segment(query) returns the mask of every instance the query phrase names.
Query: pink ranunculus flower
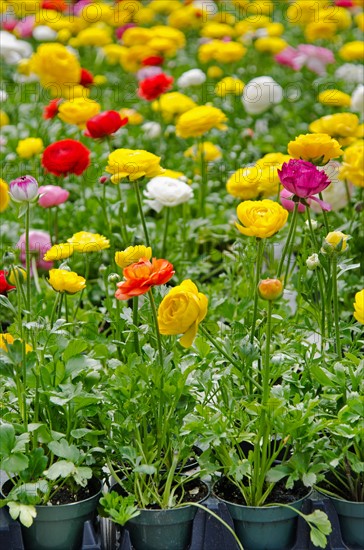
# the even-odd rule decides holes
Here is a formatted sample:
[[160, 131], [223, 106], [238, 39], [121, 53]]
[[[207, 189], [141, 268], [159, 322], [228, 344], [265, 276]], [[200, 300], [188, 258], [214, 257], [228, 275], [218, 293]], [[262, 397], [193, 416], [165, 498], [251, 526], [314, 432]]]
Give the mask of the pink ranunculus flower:
[[[283, 163], [282, 168], [278, 172], [279, 178], [284, 188], [292, 195], [289, 196], [295, 196], [306, 200], [310, 199], [319, 203], [323, 210], [330, 210], [330, 205], [320, 200], [316, 195], [320, 193], [330, 185], [330, 180], [325, 172], [319, 170], [312, 163], [298, 159], [290, 159], [288, 163]], [[285, 196], [286, 200], [291, 197]]]
[[39, 188], [39, 192], [40, 196], [38, 200], [39, 205], [44, 208], [49, 208], [57, 206], [67, 201], [69, 197], [69, 192], [61, 187], [54, 185], [46, 185]]
[[[281, 204], [284, 208], [290, 212], [294, 210], [295, 205], [295, 201], [292, 200], [292, 193], [285, 189], [283, 189], [280, 193], [280, 200]], [[302, 213], [306, 211], [306, 207], [304, 204], [300, 203], [298, 205], [298, 213]]]
[[36, 19], [34, 15], [30, 15], [18, 21], [14, 29], [16, 36], [23, 39], [26, 38], [30, 38], [32, 35], [32, 33], [36, 23]]
[[281, 64], [288, 66], [297, 71], [302, 69], [303, 65], [313, 72], [319, 75], [324, 75], [326, 72], [326, 65], [335, 62], [335, 58], [333, 52], [329, 49], [309, 44], [300, 44], [296, 49], [290, 46], [289, 46], [275, 56], [275, 60]]
[[[29, 248], [33, 257], [33, 254], [36, 260], [37, 269], [48, 270], [53, 267], [53, 262], [48, 262], [43, 260], [43, 257], [47, 251], [51, 248], [52, 245], [50, 236], [47, 232], [40, 230], [31, 230], [29, 233]], [[24, 232], [21, 236], [16, 246], [16, 248], [20, 249], [20, 259], [25, 267], [26, 261], [26, 238]]]
[[116, 36], [118, 40], [121, 40], [124, 33], [127, 29], [132, 28], [138, 26], [134, 23], [126, 23], [126, 24], [122, 26], [117, 28], [115, 31]]

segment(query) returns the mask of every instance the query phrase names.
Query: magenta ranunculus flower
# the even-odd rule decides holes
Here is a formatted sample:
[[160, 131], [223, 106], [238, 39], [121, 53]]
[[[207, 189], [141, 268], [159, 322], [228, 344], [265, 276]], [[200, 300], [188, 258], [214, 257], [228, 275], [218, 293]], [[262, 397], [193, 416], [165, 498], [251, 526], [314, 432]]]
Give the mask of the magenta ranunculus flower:
[[330, 210], [330, 206], [319, 199], [316, 195], [328, 187], [331, 183], [326, 173], [319, 170], [310, 162], [298, 159], [290, 159], [288, 163], [284, 163], [278, 172], [279, 178], [284, 188], [291, 194], [282, 198], [287, 199], [291, 196], [295, 196], [305, 200], [310, 199], [319, 203], [324, 210]]
[[41, 207], [45, 208], [49, 208], [57, 206], [67, 201], [69, 197], [69, 192], [61, 187], [54, 185], [46, 185], [40, 187], [39, 190], [40, 196], [38, 202]]
[[33, 177], [29, 175], [24, 175], [26, 176], [21, 176], [10, 182], [9, 187], [9, 193], [12, 199], [16, 202], [33, 202], [38, 195], [38, 184], [37, 180]]
[[326, 65], [335, 62], [335, 58], [333, 53], [330, 49], [310, 44], [300, 44], [296, 49], [290, 46], [288, 46], [282, 51], [275, 55], [274, 59], [279, 63], [290, 67], [294, 70], [297, 71], [301, 70], [303, 66], [307, 67], [311, 71], [319, 75], [324, 75], [326, 72]]

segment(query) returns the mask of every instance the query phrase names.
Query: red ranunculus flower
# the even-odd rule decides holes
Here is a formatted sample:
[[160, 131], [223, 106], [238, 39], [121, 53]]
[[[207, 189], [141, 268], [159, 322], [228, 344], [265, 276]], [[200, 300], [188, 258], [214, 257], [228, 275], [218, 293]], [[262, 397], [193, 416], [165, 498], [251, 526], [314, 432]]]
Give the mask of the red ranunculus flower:
[[73, 174], [80, 175], [86, 170], [90, 163], [90, 151], [83, 144], [78, 141], [70, 139], [64, 139], [50, 145], [44, 150], [42, 158], [42, 165], [46, 171], [58, 176], [64, 176], [71, 173]]
[[58, 109], [62, 99], [58, 98], [51, 100], [48, 105], [45, 106], [43, 110], [43, 118], [46, 119], [53, 119], [58, 113]]
[[160, 66], [163, 64], [164, 60], [165, 59], [161, 56], [150, 56], [142, 60], [142, 65], [145, 66]]
[[52, 10], [60, 12], [62, 12], [66, 10], [67, 6], [66, 2], [63, 0], [44, 0], [41, 5], [42, 9]]
[[140, 82], [138, 90], [138, 96], [148, 101], [152, 101], [158, 98], [158, 97], [171, 89], [174, 80], [173, 77], [168, 76], [164, 73], [160, 73], [153, 77], [147, 78]]
[[81, 69], [80, 84], [85, 87], [90, 87], [94, 82], [94, 78], [92, 73], [86, 69], [82, 68]]
[[87, 128], [83, 135], [96, 139], [104, 137], [115, 133], [118, 129], [127, 124], [128, 118], [121, 118], [120, 114], [116, 111], [111, 110], [100, 113], [89, 119], [86, 123]]
[[8, 291], [17, 288], [14, 286], [9, 284], [6, 279], [7, 272], [3, 270], [0, 270], [0, 295], [5, 295]]
[[126, 280], [117, 284], [118, 289], [115, 294], [115, 297], [120, 300], [127, 300], [135, 296], [138, 296], [147, 293], [152, 286], [164, 284], [171, 279], [175, 272], [171, 263], [164, 259], [159, 259], [153, 258], [151, 263], [147, 258], [143, 257], [137, 262], [126, 267], [123, 271], [124, 277]]

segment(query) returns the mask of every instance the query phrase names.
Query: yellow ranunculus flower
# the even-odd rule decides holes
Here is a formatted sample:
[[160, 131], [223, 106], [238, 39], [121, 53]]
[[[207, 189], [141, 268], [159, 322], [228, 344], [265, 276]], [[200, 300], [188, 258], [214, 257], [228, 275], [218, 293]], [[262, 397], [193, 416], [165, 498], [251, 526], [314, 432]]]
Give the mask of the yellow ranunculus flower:
[[[12, 345], [14, 343], [15, 339], [10, 333], [1, 333], [0, 336], [0, 349], [5, 350], [3, 351], [8, 351], [8, 347]], [[29, 344], [25, 344], [25, 352], [28, 353], [32, 351], [34, 349]]]
[[163, 177], [167, 177], [175, 179], [179, 179], [188, 183], [190, 183], [190, 179], [189, 181], [187, 177], [183, 172], [181, 172], [169, 169], [165, 169], [163, 173]]
[[127, 117], [128, 119], [128, 124], [131, 125], [138, 125], [142, 123], [144, 119], [144, 117], [134, 109], [128, 108], [122, 108], [119, 112], [120, 116], [123, 118]]
[[235, 34], [234, 28], [227, 24], [215, 22], [207, 22], [204, 26], [201, 31], [201, 36], [211, 38], [217, 39], [221, 39], [227, 36], [233, 37]]
[[186, 44], [186, 38], [184, 33], [177, 29], [170, 26], [162, 25], [158, 25], [151, 28], [153, 34], [153, 38], [160, 38], [169, 40], [173, 44], [175, 49], [179, 49], [183, 48]]
[[355, 294], [354, 311], [355, 309], [354, 315], [355, 319], [361, 323], [362, 324], [364, 324], [364, 289], [363, 289]]
[[77, 97], [70, 101], [65, 101], [60, 104], [58, 111], [58, 115], [60, 119], [67, 123], [77, 125], [81, 129], [85, 129], [87, 120], [88, 120], [99, 113], [101, 109], [100, 103], [90, 99], [82, 97]]
[[188, 158], [189, 156], [195, 160], [201, 160], [201, 154], [205, 162], [211, 162], [218, 159], [222, 157], [221, 149], [213, 143], [206, 140], [205, 142], [198, 144], [198, 148], [195, 144], [184, 152], [184, 156]]
[[181, 115], [176, 125], [176, 132], [177, 136], [184, 138], [201, 136], [213, 128], [216, 128], [220, 130], [226, 130], [227, 128], [224, 123], [227, 119], [226, 115], [219, 109], [211, 106], [206, 105], [194, 108]]
[[244, 84], [239, 78], [229, 76], [224, 78], [219, 82], [217, 84], [215, 88], [215, 94], [221, 97], [225, 97], [229, 94], [234, 95], [241, 95], [244, 88]]
[[85, 100], [89, 97], [90, 93], [90, 89], [82, 86], [83, 85], [77, 84], [73, 86], [64, 86], [62, 92], [62, 98], [73, 101], [76, 98], [81, 98]]
[[257, 51], [264, 53], [269, 53], [274, 55], [277, 54], [286, 48], [288, 44], [285, 40], [279, 37], [274, 37], [267, 36], [259, 38], [254, 42], [254, 46]]
[[24, 159], [29, 159], [34, 156], [41, 153], [44, 148], [43, 142], [41, 138], [27, 138], [19, 141], [16, 148], [17, 155]]
[[121, 55], [125, 52], [125, 47], [122, 46], [118, 44], [108, 44], [102, 48], [102, 51], [106, 59], [106, 62], [113, 65], [119, 64], [121, 59]]
[[196, 9], [193, 5], [187, 5], [189, 6], [184, 6], [179, 9], [174, 11], [169, 15], [168, 20], [168, 24], [173, 27], [179, 29], [183, 29], [200, 28], [203, 22], [201, 15], [201, 10]]
[[6, 210], [10, 201], [9, 192], [9, 187], [7, 183], [2, 179], [0, 177], [0, 212], [2, 212]]
[[342, 145], [349, 145], [359, 137], [363, 137], [363, 125], [360, 125], [358, 116], [352, 113], [338, 113], [331, 115], [327, 115], [312, 122], [309, 127], [309, 130], [314, 133], [325, 133], [336, 139]]
[[356, 142], [349, 147], [344, 151], [343, 162], [341, 170], [339, 175], [341, 179], [346, 179], [355, 185], [360, 187], [364, 187], [364, 141], [362, 140]]
[[129, 178], [130, 182], [144, 177], [151, 178], [163, 174], [163, 168], [160, 167], [160, 157], [144, 150], [117, 149], [108, 156], [108, 164], [106, 168], [107, 172], [112, 174], [111, 179], [112, 183], [117, 183], [124, 178]]
[[71, 238], [67, 239], [67, 242], [73, 246], [73, 251], [83, 253], [95, 252], [99, 252], [110, 247], [110, 243], [108, 239], [102, 235], [83, 231], [74, 234]]
[[0, 128], [9, 124], [10, 120], [7, 114], [2, 110], [0, 110]]
[[134, 73], [138, 71], [141, 67], [142, 61], [147, 57], [153, 56], [158, 54], [158, 52], [149, 47], [149, 43], [143, 44], [145, 45], [139, 44], [135, 45], [128, 48], [124, 46], [120, 53], [120, 63], [125, 71]]
[[152, 39], [153, 35], [153, 31], [149, 28], [137, 27], [132, 27], [125, 30], [123, 34], [122, 41], [124, 46], [128, 47], [138, 45], [142, 45], [148, 42]]
[[357, 25], [359, 29], [363, 32], [364, 32], [364, 12], [357, 14], [354, 18]]
[[207, 313], [208, 299], [203, 293], [198, 292], [197, 286], [190, 280], [185, 280], [179, 285], [171, 289], [161, 302], [158, 311], [158, 324], [160, 333], [164, 335], [171, 335], [184, 334], [180, 340], [181, 345], [186, 348], [191, 346], [197, 333], [199, 324], [205, 317]]
[[348, 42], [338, 51], [339, 55], [343, 60], [348, 61], [362, 61], [364, 58], [364, 41], [356, 41]]
[[100, 26], [96, 24], [95, 25], [91, 25], [85, 29], [81, 30], [77, 37], [71, 40], [69, 44], [73, 47], [88, 46], [96, 46], [100, 47], [108, 45], [112, 42], [111, 29], [110, 27]]
[[162, 94], [157, 101], [152, 102], [152, 109], [157, 112], [161, 110], [162, 116], [165, 122], [172, 122], [175, 118], [192, 109], [198, 105], [190, 98], [186, 95], [179, 92], [169, 92], [171, 93]]
[[224, 73], [222, 68], [215, 65], [211, 66], [207, 69], [207, 74], [208, 78], [216, 79], [221, 77]]
[[79, 62], [75, 55], [68, 50], [64, 45], [57, 43], [42, 44], [38, 47], [36, 52], [30, 59], [30, 71], [39, 76], [42, 86], [47, 88], [54, 97], [58, 97], [63, 94], [64, 89], [80, 82], [81, 72], [81, 67]]
[[71, 271], [60, 269], [51, 269], [49, 272], [49, 277], [48, 281], [54, 290], [58, 292], [65, 292], [69, 294], [74, 294], [82, 290], [86, 287], [86, 281], [84, 277], [80, 276], [76, 273]]
[[138, 262], [142, 258], [146, 258], [150, 260], [152, 256], [152, 251], [151, 247], [147, 247], [143, 245], [138, 245], [134, 246], [130, 246], [123, 251], [119, 251], [115, 252], [115, 263], [122, 269], [132, 264]]
[[306, 38], [308, 42], [313, 42], [317, 40], [321, 40], [324, 39], [328, 40], [332, 39], [335, 35], [337, 31], [337, 25], [329, 21], [311, 21], [306, 27], [304, 33]]
[[18, 283], [22, 283], [26, 281], [27, 277], [27, 275], [26, 270], [22, 267], [17, 266], [13, 266], [10, 271], [6, 278], [9, 284], [14, 285], [16, 286]]
[[294, 141], [289, 142], [288, 147], [288, 152], [293, 158], [300, 159], [317, 164], [325, 165], [331, 159], [341, 156], [343, 152], [338, 142], [327, 134], [323, 133], [318, 133], [316, 134], [307, 134], [298, 136]]
[[328, 233], [324, 240], [323, 245], [320, 252], [328, 254], [340, 253], [344, 252], [347, 248], [347, 240], [351, 237], [345, 234], [340, 231], [334, 231]]
[[200, 46], [198, 52], [198, 58], [202, 63], [206, 63], [210, 61], [214, 61], [222, 63], [230, 63], [238, 61], [243, 57], [247, 50], [241, 43], [230, 41], [232, 42], [225, 42], [221, 40], [214, 40]]
[[258, 286], [258, 292], [260, 297], [265, 300], [272, 301], [276, 300], [282, 296], [283, 290], [283, 285], [280, 279], [266, 278], [268, 279], [261, 280]]
[[74, 246], [69, 243], [60, 243], [55, 245], [54, 245], [47, 251], [43, 257], [44, 261], [56, 261], [66, 259], [72, 255], [74, 251]]
[[327, 90], [320, 93], [318, 97], [319, 102], [325, 105], [343, 107], [347, 107], [351, 105], [351, 96], [339, 90], [335, 89]]
[[267, 238], [272, 236], [280, 230], [286, 223], [288, 216], [288, 211], [284, 209], [281, 205], [269, 199], [265, 199], [260, 201], [246, 201], [239, 204], [237, 208], [237, 215], [239, 220], [243, 225], [236, 223], [237, 229], [243, 234], [247, 236], [252, 236], [260, 238]]

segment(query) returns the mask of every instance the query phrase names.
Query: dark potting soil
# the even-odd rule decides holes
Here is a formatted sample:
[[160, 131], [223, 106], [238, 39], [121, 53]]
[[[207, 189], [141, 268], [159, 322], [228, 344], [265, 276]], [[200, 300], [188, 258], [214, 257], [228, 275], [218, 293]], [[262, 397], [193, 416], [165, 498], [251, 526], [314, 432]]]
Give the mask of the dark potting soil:
[[[276, 483], [276, 484], [264, 504], [278, 503], [276, 504], [290, 504], [306, 496], [311, 490], [299, 482], [295, 482], [293, 489], [286, 489], [284, 481]], [[216, 496], [228, 502], [241, 505], [246, 505], [245, 500], [238, 487], [226, 478], [222, 477], [217, 482], [214, 487], [214, 492]]]
[[[364, 475], [362, 480], [356, 480], [353, 484], [356, 490], [355, 494], [349, 491], [347, 487], [343, 484], [340, 484], [339, 480], [332, 474], [326, 475], [327, 481], [322, 481], [317, 487], [318, 490], [322, 489], [334, 494], [337, 498], [342, 499], [353, 502], [363, 502], [360, 499], [364, 492]], [[343, 478], [345, 479], [344, 473]]]
[[90, 481], [86, 487], [79, 487], [76, 493], [65, 487], [60, 488], [56, 493], [53, 498], [49, 501], [47, 505], [60, 505], [73, 503], [82, 501], [92, 497], [100, 490], [100, 485], [98, 481], [94, 480], [90, 480]]
[[[100, 485], [99, 481], [95, 479], [91, 479], [86, 487], [78, 487], [76, 492], [72, 491], [67, 487], [60, 488], [47, 504], [47, 506], [69, 504], [82, 501], [87, 499], [95, 495], [100, 489]], [[14, 485], [9, 480], [2, 486], [2, 492], [6, 497]]]

